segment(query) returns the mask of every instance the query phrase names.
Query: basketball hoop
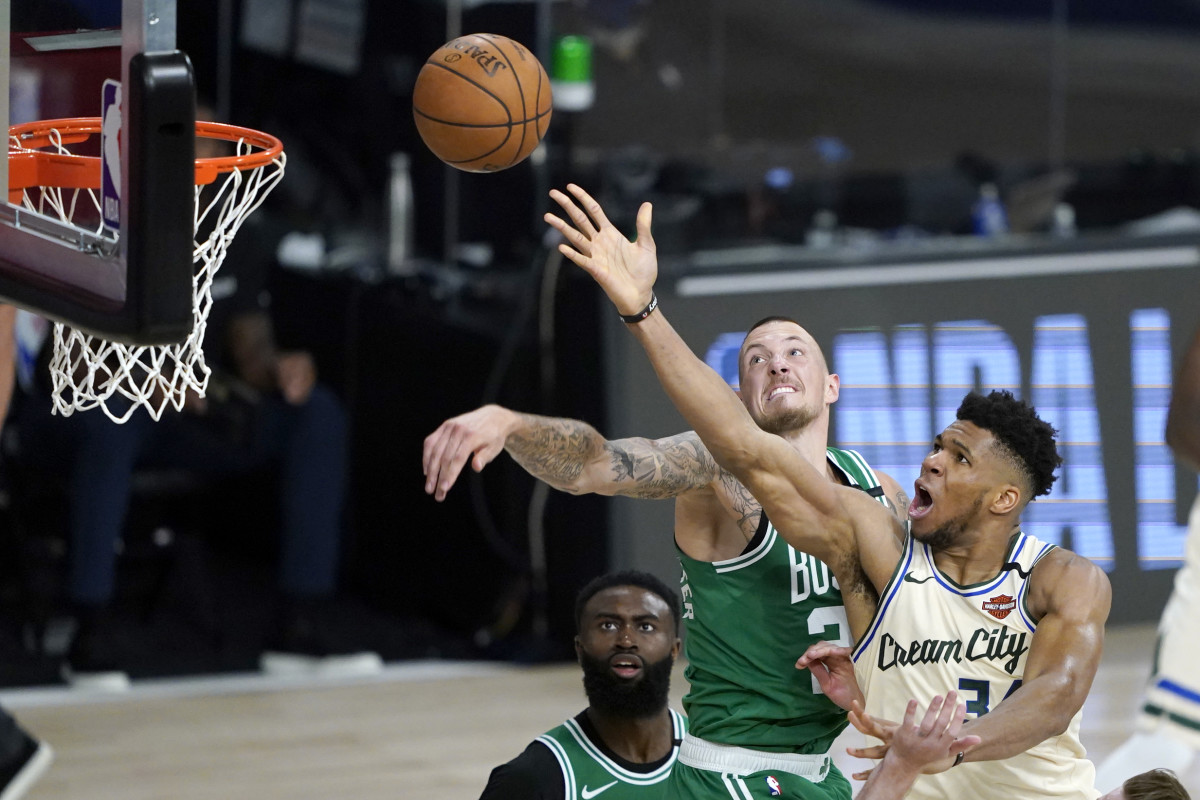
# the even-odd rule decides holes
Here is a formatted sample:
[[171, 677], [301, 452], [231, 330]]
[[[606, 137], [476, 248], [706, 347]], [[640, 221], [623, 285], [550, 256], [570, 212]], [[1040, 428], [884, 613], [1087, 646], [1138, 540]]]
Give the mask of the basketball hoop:
[[[204, 397], [211, 371], [204, 361], [203, 344], [213, 279], [241, 225], [283, 177], [287, 157], [278, 138], [255, 130], [215, 122], [196, 122], [196, 138], [233, 142], [233, 155], [199, 158], [195, 160], [195, 189], [193, 303], [193, 329], [183, 343], [167, 345], [127, 345], [87, 334], [58, 321], [54, 323], [54, 350], [50, 366], [54, 411], [65, 416], [100, 406], [114, 422], [125, 422], [138, 407], [144, 407], [156, 421], [169, 405], [180, 411], [190, 390]], [[99, 253], [115, 253], [116, 234], [104, 228], [100, 205], [101, 157], [76, 155], [70, 149], [100, 134], [101, 118], [75, 118], [26, 123], [9, 127], [9, 202], [58, 219], [87, 235], [87, 246]]]

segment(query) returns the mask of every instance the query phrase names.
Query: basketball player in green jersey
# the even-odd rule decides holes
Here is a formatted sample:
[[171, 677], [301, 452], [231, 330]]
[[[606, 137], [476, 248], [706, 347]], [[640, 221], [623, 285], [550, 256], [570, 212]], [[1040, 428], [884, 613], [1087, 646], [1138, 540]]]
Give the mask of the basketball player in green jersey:
[[[559, 249], [599, 283], [648, 355], [666, 392], [717, 460], [746, 486], [792, 545], [830, 564], [858, 564], [882, 599], [894, 579], [907, 588], [900, 562], [919, 548], [948, 594], [957, 593], [964, 609], [978, 604], [996, 620], [1009, 611], [1011, 598], [971, 595], [972, 587], [986, 586], [1018, 567], [1025, 581], [1018, 611], [1031, 629], [1017, 642], [997, 629], [983, 628], [984, 648], [959, 657], [979, 631], [955, 629], [953, 620], [912, 617], [903, 623], [920, 628], [921, 639], [896, 655], [893, 674], [906, 678], [932, 663], [944, 667], [949, 658], [962, 668], [965, 682], [938, 688], [978, 691], [976, 714], [963, 730], [982, 739], [979, 745], [926, 771], [943, 772], [966, 760], [950, 783], [971, 778], [972, 792], [956, 794], [923, 777], [914, 788], [915, 796], [1001, 798], [1046, 796], [1095, 799], [1094, 771], [1077, 740], [1079, 712], [1097, 670], [1112, 593], [1106, 576], [1096, 565], [1064, 549], [1043, 545], [1020, 532], [1020, 513], [1034, 497], [1048, 492], [1058, 463], [1053, 429], [1035, 416], [1033, 410], [1001, 392], [979, 400], [939, 435], [925, 460], [905, 524], [859, 492], [835, 485], [777, 438], [762, 433], [718, 375], [694, 355], [656, 307], [652, 288], [657, 272], [649, 203], [638, 211], [636, 240], [631, 242], [608, 221], [598, 203], [578, 186], [550, 193], [571, 222], [548, 213], [545, 220], [565, 237]], [[1029, 763], [1014, 783], [986, 780], [991, 764], [1018, 756], [1053, 738], [1054, 763]], [[878, 718], [897, 719], [896, 704], [922, 698], [921, 682], [902, 680], [888, 691], [867, 692], [868, 711]], [[1007, 674], [1004, 687], [975, 674], [998, 663]], [[1035, 562], [1012, 565], [1014, 542], [1036, 554]], [[688, 764], [686, 742], [679, 763]]]
[[577, 634], [575, 644], [589, 706], [578, 715], [535, 739], [519, 756], [493, 770], [480, 800], [593, 800], [657, 800], [664, 796], [666, 781], [674, 765], [686, 726], [685, 718], [667, 706], [672, 667], [680, 651], [679, 624], [679, 597], [657, 577], [642, 572], [628, 571], [598, 576], [580, 591], [576, 605]]
[[[875, 592], [858, 571], [840, 572], [789, 546], [775, 531], [752, 496], [727, 472], [719, 468], [693, 432], [659, 440], [627, 439], [608, 441], [585, 422], [520, 414], [494, 405], [446, 421], [425, 440], [426, 491], [443, 500], [468, 460], [478, 472], [504, 449], [532, 475], [565, 492], [675, 499], [675, 539], [684, 575], [682, 586], [690, 689], [683, 702], [690, 723], [689, 744], [707, 743], [761, 753], [795, 755], [788, 767], [812, 778], [828, 772], [827, 749], [846, 724], [842, 713], [821, 695], [815, 679], [794, 669], [794, 650], [779, 647], [783, 641], [795, 646], [827, 638], [846, 643], [871, 620], [875, 607]], [[856, 453], [826, 448], [830, 404], [838, 398], [838, 377], [829, 373], [817, 343], [796, 321], [770, 317], [752, 327], [742, 346], [739, 361], [741, 397], [760, 426], [779, 436], [835, 482], [869, 490], [883, 502], [882, 482], [897, 509], [907, 504], [894, 479], [873, 472]], [[834, 796], [848, 797], [849, 788], [837, 771], [824, 785], [835, 787]], [[718, 774], [717, 797], [728, 794]]]

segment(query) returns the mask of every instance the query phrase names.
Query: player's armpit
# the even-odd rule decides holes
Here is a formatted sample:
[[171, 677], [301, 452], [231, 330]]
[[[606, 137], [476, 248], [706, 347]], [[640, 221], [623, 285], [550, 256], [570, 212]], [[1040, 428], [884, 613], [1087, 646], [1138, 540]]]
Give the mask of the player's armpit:
[[859, 492], [857, 498], [851, 496], [847, 501], [853, 504], [851, 508], [853, 545], [863, 572], [877, 592], [881, 593], [891, 578], [902, 553], [907, 528], [906, 515], [898, 517], [890, 510]]

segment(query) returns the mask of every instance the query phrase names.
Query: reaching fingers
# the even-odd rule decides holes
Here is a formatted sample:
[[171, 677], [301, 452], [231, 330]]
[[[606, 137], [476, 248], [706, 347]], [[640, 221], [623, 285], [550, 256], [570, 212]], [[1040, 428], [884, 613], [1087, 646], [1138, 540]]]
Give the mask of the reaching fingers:
[[451, 487], [455, 484], [466, 460], [471, 454], [470, 449], [464, 445], [462, 434], [454, 428], [442, 435], [432, 456], [431, 466], [427, 469], [426, 491], [433, 494], [439, 502], [443, 500]]
[[575, 255], [587, 256], [590, 252], [590, 239], [568, 223], [555, 215], [547, 212], [543, 218], [545, 222], [560, 233], [567, 244], [559, 244], [559, 250], [576, 261]]
[[[943, 702], [942, 696], [935, 696], [931, 701], [919, 726], [914, 726], [921, 737], [925, 737], [931, 734], [940, 734], [946, 730], [950, 716], [953, 712], [954, 705], [950, 702]], [[909, 710], [906, 714], [906, 723], [911, 725], [913, 716], [918, 705], [916, 699], [909, 701]], [[943, 711], [947, 712], [944, 716]]]
[[874, 770], [874, 766], [872, 768], [859, 772], [852, 774], [852, 778], [859, 781], [867, 781]]
[[451, 420], [445, 423], [425, 440], [423, 451], [423, 470], [426, 477], [425, 492], [433, 495], [438, 502], [442, 501], [456, 482], [469, 458], [472, 462], [472, 466], [478, 473], [503, 449], [503, 442], [492, 442], [489, 437], [471, 429], [464, 423]]
[[[610, 225], [599, 203], [580, 187], [575, 184], [568, 184], [567, 188], [578, 200], [586, 213], [587, 217], [580, 216], [584, 222], [588, 222], [587, 216], [595, 223], [596, 230]], [[578, 225], [581, 220], [576, 218], [575, 214], [571, 214], [572, 218]], [[575, 208], [573, 203], [571, 208]]]
[[815, 662], [820, 662], [832, 658], [844, 659], [848, 660], [852, 649], [827, 641], [820, 641], [810, 646], [796, 662], [796, 667], [801, 669], [807, 668]]
[[886, 754], [890, 748], [890, 744], [885, 744], [867, 747], [855, 748], [847, 748], [847, 752], [856, 758], [875, 760], [882, 759]]
[[[552, 189], [549, 196], [561, 207], [576, 231], [586, 240], [594, 239], [600, 225], [593, 224], [593, 218], [589, 217], [568, 195], [556, 189]], [[578, 188], [572, 184], [567, 187], [573, 191]], [[588, 200], [595, 205], [595, 201], [588, 196]]]
[[947, 732], [951, 735], [957, 735], [965, 716], [965, 704], [957, 703], [957, 692], [951, 691], [946, 695], [937, 718], [937, 730]]
[[[452, 464], [447, 464], [448, 458], [451, 462], [457, 447], [457, 438], [449, 424], [445, 424], [425, 439], [423, 451], [423, 472], [426, 478], [425, 487], [426, 493], [435, 495], [435, 499], [440, 500], [444, 498], [446, 489], [454, 482], [449, 474], [452, 470]], [[458, 470], [453, 470], [455, 477]], [[443, 483], [449, 484], [443, 487]]]

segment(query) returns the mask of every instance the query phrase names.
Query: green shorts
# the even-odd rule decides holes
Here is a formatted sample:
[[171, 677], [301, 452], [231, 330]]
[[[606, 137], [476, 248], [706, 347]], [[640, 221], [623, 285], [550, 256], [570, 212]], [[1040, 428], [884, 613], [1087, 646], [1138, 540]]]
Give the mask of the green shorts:
[[785, 800], [851, 800], [851, 784], [834, 765], [823, 780], [817, 782], [780, 770], [760, 771], [742, 775], [694, 768], [677, 762], [673, 768], [664, 793], [664, 800], [754, 800], [774, 798]]

